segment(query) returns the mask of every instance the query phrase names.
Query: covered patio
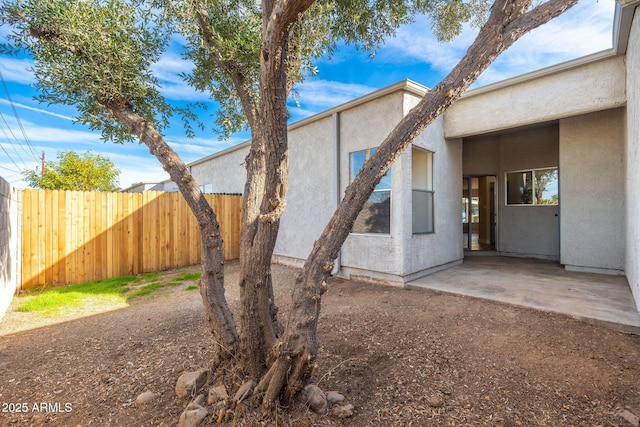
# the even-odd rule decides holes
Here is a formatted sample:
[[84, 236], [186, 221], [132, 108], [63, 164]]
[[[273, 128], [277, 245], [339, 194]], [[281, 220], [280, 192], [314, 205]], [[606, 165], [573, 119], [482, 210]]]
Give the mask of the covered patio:
[[626, 332], [640, 334], [640, 317], [627, 281], [624, 276], [617, 276], [567, 271], [557, 262], [525, 258], [514, 258], [495, 256], [467, 256], [462, 264], [421, 278], [407, 284], [411, 287], [426, 289], [497, 301], [518, 306], [522, 306], [544, 311], [564, 314], [577, 319], [604, 324]]

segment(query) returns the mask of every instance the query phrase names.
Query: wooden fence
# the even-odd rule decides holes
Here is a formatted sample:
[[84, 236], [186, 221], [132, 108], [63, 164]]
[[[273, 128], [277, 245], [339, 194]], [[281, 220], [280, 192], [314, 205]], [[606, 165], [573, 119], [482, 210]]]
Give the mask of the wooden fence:
[[[22, 288], [29, 288], [34, 286], [67, 284], [154, 271], [160, 271], [200, 263], [202, 251], [199, 231], [196, 221], [181, 194], [151, 191], [140, 193], [117, 193], [35, 190], [22, 190]], [[236, 195], [205, 195], [218, 216], [224, 243], [225, 260], [239, 258], [239, 240], [241, 216], [241, 197]]]

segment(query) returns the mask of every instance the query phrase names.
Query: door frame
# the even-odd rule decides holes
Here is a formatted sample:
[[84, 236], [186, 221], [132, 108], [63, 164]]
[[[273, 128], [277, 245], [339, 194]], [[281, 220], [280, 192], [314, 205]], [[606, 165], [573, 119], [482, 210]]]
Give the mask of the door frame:
[[[462, 196], [463, 207], [467, 209], [463, 218], [467, 218], [466, 229], [466, 242], [465, 239], [465, 226], [463, 221], [463, 248], [465, 252], [496, 252], [498, 248], [498, 201], [499, 181], [497, 175], [463, 175], [462, 186], [463, 198]], [[473, 200], [473, 189], [474, 179], [479, 180], [484, 177], [490, 177], [494, 179], [488, 182], [489, 194], [489, 203], [491, 205], [489, 209], [489, 221], [493, 221], [489, 228], [489, 243], [484, 242], [474, 245], [473, 218], [472, 212]]]

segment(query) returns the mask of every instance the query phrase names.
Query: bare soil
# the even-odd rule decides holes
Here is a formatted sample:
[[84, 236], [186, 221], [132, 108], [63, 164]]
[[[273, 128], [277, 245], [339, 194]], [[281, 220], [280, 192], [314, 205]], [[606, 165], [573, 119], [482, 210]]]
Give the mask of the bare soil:
[[[308, 412], [302, 404], [279, 412], [277, 419], [262, 419], [248, 409], [238, 417], [237, 425], [284, 426], [633, 426], [633, 414], [640, 415], [640, 337], [557, 315], [475, 299], [420, 290], [409, 290], [337, 279], [332, 282], [324, 298], [319, 330], [321, 346], [317, 383], [324, 391], [337, 390], [355, 407], [353, 416], [344, 420]], [[160, 289], [150, 297], [134, 299], [126, 307], [98, 314], [68, 313], [77, 319], [44, 319], [11, 310], [0, 324], [0, 426], [174, 426], [189, 400], [176, 398], [174, 387], [179, 374], [208, 366], [214, 355], [198, 291], [185, 291], [187, 284]], [[294, 269], [274, 265], [274, 279], [279, 305], [286, 311]], [[227, 264], [230, 288], [227, 292], [232, 307], [238, 307], [237, 263]], [[137, 396], [148, 389], [158, 396], [144, 406], [133, 403]], [[433, 397], [440, 398], [442, 405], [434, 407]], [[215, 425], [214, 415], [203, 424]]]

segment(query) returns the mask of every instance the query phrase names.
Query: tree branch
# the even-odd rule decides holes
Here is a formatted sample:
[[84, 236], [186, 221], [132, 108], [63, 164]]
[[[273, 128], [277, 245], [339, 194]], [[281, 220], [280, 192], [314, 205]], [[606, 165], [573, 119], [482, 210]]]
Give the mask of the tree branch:
[[202, 264], [203, 272], [200, 289], [211, 330], [221, 346], [221, 357], [230, 357], [237, 351], [239, 339], [235, 323], [224, 294], [224, 280], [222, 242], [219, 226], [215, 213], [202, 193], [197, 183], [191, 174], [187, 166], [171, 148], [151, 124], [135, 113], [132, 107], [114, 104], [105, 106], [106, 110], [117, 120], [138, 137], [158, 159], [178, 187], [197, 220], [201, 233], [203, 249], [203, 260]]
[[256, 125], [258, 113], [257, 112], [258, 107], [254, 101], [255, 97], [248, 78], [240, 72], [240, 68], [233, 60], [224, 61], [215, 46], [213, 33], [209, 27], [210, 17], [202, 0], [194, 0], [194, 7], [198, 23], [204, 43], [214, 61], [229, 77], [233, 83], [250, 126], [252, 129]]
[[276, 34], [278, 37], [287, 36], [291, 28], [300, 18], [313, 4], [317, 0], [299, 0], [295, 1], [289, 0], [277, 0], [270, 4], [273, 6], [265, 13], [268, 18], [265, 28], [265, 35], [271, 35], [267, 38], [273, 37], [272, 34]]
[[579, 0], [550, 0], [535, 7], [528, 12], [522, 14], [507, 25], [504, 30], [504, 35], [511, 38], [515, 37], [519, 37], [523, 34], [528, 32], [537, 27], [560, 15], [576, 4]]

